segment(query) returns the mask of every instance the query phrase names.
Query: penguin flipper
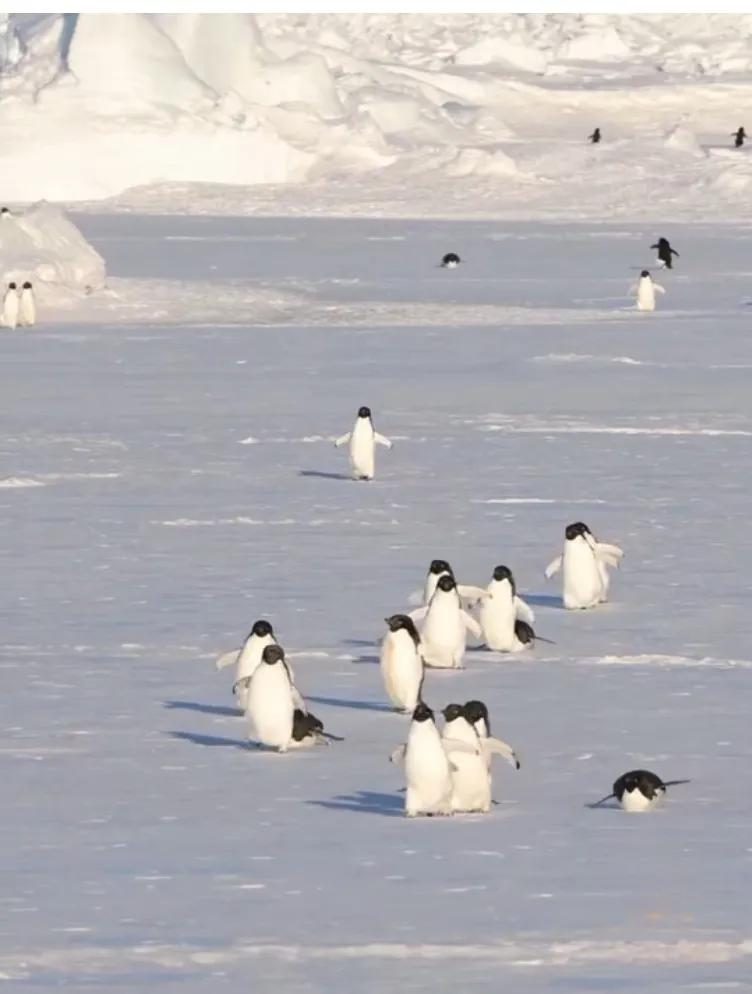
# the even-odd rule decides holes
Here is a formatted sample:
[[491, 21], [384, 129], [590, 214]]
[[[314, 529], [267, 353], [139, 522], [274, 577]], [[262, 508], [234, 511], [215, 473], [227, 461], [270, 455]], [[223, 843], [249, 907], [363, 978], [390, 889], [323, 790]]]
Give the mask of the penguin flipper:
[[423, 621], [428, 611], [428, 605], [423, 605], [416, 608], [409, 612], [408, 615], [413, 621]]
[[461, 611], [462, 619], [466, 629], [471, 634], [479, 640], [482, 636], [482, 629], [476, 620], [465, 611]]
[[351, 435], [350, 431], [335, 440], [334, 443], [335, 447], [340, 447], [346, 444], [350, 441]]
[[447, 756], [451, 758], [451, 753], [457, 753], [478, 755], [479, 751], [479, 747], [475, 746], [468, 742], [462, 740], [451, 738], [442, 738], [442, 745]]
[[623, 550], [618, 546], [600, 542], [596, 544], [596, 556], [602, 562], [614, 567], [618, 567], [624, 555]]
[[483, 588], [472, 585], [457, 584], [457, 591], [462, 601], [468, 601], [470, 607], [474, 606], [478, 601], [491, 597], [489, 591]]
[[406, 745], [402, 744], [394, 749], [389, 755], [389, 761], [392, 763], [399, 763], [403, 761], [405, 757], [406, 751]]
[[521, 598], [515, 594], [514, 603], [517, 619], [521, 620], [531, 625], [535, 622], [535, 614], [528, 604]]
[[508, 744], [496, 738], [490, 736], [481, 740], [483, 750], [487, 757], [495, 754], [503, 756], [515, 769], [520, 769], [520, 763], [513, 748]]
[[241, 650], [235, 649], [224, 653], [218, 657], [215, 663], [216, 670], [221, 670], [229, 666], [236, 664]]
[[374, 432], [374, 441], [379, 444], [388, 448], [391, 449], [393, 444], [389, 439], [377, 432]]
[[303, 698], [295, 685], [291, 683], [290, 689], [294, 708], [303, 712], [303, 714], [308, 714], [308, 709]]
[[549, 579], [557, 573], [558, 573], [562, 566], [563, 557], [561, 554], [549, 563], [544, 572], [545, 577]]
[[653, 283], [653, 289], [657, 291], [662, 294], [666, 292], [664, 287], [654, 282]]

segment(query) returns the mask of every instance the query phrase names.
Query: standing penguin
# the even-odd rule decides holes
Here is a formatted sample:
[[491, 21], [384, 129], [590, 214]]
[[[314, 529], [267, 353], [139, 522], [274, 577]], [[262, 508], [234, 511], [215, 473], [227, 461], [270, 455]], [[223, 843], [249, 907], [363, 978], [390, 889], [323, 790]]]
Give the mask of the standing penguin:
[[661, 237], [656, 244], [650, 246], [651, 249], [657, 249], [657, 259], [666, 269], [672, 269], [672, 257], [675, 256], [679, 257], [679, 253], [671, 247], [669, 241], [665, 238]]
[[689, 783], [686, 779], [663, 782], [660, 777], [650, 771], [642, 770], [636, 770], [625, 773], [616, 780], [613, 785], [613, 792], [590, 806], [597, 807], [613, 797], [617, 798], [622, 808], [628, 812], [643, 812], [651, 809], [662, 799], [666, 792], [666, 787]]
[[424, 617], [421, 633], [424, 663], [428, 666], [439, 668], [461, 668], [466, 645], [468, 630], [477, 638], [481, 638], [481, 630], [476, 621], [462, 609], [460, 596], [453, 576], [445, 574], [441, 576], [428, 606], [411, 612], [411, 617]]
[[441, 268], [454, 269], [462, 262], [458, 254], [451, 252], [453, 253], [448, 253], [443, 256], [441, 264]]
[[[448, 575], [454, 578], [454, 573], [452, 567], [447, 561], [440, 559], [433, 559], [430, 565], [426, 579], [423, 597], [423, 604], [428, 605], [435, 591], [439, 579], [444, 575]], [[488, 596], [486, 591], [479, 587], [470, 585], [457, 584], [457, 589], [461, 600], [466, 601], [472, 604]]]
[[337, 448], [350, 442], [349, 456], [353, 477], [360, 480], [371, 480], [374, 476], [374, 452], [376, 442], [388, 448], [392, 448], [392, 442], [374, 430], [372, 422], [370, 408], [363, 406], [359, 408], [353, 430], [338, 438], [334, 443]]
[[747, 136], [743, 126], [738, 128], [736, 132], [732, 133], [732, 136], [735, 137], [735, 148], [740, 148], [744, 145], [744, 141]]
[[405, 812], [408, 817], [439, 814], [448, 815], [452, 813], [452, 783], [450, 763], [434, 719], [433, 711], [423, 702], [419, 702], [413, 713], [406, 744], [395, 749], [390, 756], [392, 763], [404, 758], [407, 787], [405, 805]]
[[637, 301], [636, 305], [638, 310], [647, 312], [655, 310], [655, 290], [662, 294], [666, 292], [662, 286], [654, 282], [648, 270], [642, 270], [640, 276], [638, 283], [631, 288], [631, 292], [636, 292], [637, 296]]
[[230, 665], [236, 665], [235, 679], [233, 689], [239, 707], [244, 711], [247, 705], [248, 685], [251, 676], [261, 661], [261, 657], [264, 649], [268, 645], [277, 644], [271, 623], [263, 619], [259, 619], [254, 624], [241, 649], [228, 652], [219, 657], [216, 662], [216, 668], [220, 670]]
[[467, 705], [450, 704], [444, 709], [445, 725], [441, 735], [445, 750], [450, 760], [453, 791], [452, 796], [452, 806], [455, 811], [470, 812], [477, 811], [490, 812], [492, 782], [490, 773], [491, 761], [494, 754], [504, 755], [517, 770], [520, 764], [510, 746], [490, 736], [480, 737], [471, 719], [472, 711], [468, 711]]
[[563, 602], [566, 609], [583, 609], [592, 607], [607, 599], [609, 585], [608, 566], [617, 567], [624, 553], [618, 546], [597, 542], [590, 530], [583, 522], [576, 522], [566, 527], [563, 553], [552, 561], [545, 570], [545, 575], [548, 580], [559, 571], [563, 571]]
[[591, 135], [588, 136], [589, 141], [594, 144], [601, 142], [601, 132], [599, 127], [596, 127]]
[[3, 311], [2, 316], [4, 325], [12, 329], [17, 328], [19, 313], [19, 298], [17, 290], [17, 284], [14, 282], [9, 282], [3, 301]]
[[294, 706], [292, 684], [282, 648], [276, 644], [265, 646], [262, 654], [261, 663], [252, 674], [249, 683], [247, 712], [258, 739], [262, 745], [275, 748], [281, 753], [287, 751], [293, 738]]
[[383, 640], [380, 655], [380, 665], [386, 692], [395, 707], [402, 711], [412, 713], [420, 700], [424, 676], [424, 670], [420, 637], [413, 621], [408, 615], [397, 614], [384, 619], [389, 629]]
[[36, 322], [36, 306], [32, 283], [26, 280], [22, 286], [19, 305], [20, 309], [20, 316], [19, 325], [29, 327], [34, 326]]
[[[488, 597], [480, 602], [480, 622], [483, 638], [487, 646], [494, 651], [509, 652], [518, 652], [529, 646], [534, 635], [531, 625], [534, 620], [534, 613], [526, 603], [517, 595], [515, 582], [511, 571], [508, 567], [502, 565], [495, 567], [492, 579], [487, 589]], [[524, 624], [517, 627], [524, 638], [519, 639], [516, 629], [518, 620]]]

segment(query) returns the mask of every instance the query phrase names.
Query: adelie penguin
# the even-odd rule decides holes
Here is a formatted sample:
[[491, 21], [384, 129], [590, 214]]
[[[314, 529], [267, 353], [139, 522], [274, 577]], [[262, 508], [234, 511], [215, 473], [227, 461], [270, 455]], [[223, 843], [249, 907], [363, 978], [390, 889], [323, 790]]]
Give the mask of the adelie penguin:
[[494, 754], [502, 755], [518, 770], [520, 765], [511, 746], [488, 735], [480, 736], [472, 720], [475, 713], [468, 705], [450, 704], [443, 711], [445, 723], [442, 733], [442, 742], [449, 759], [452, 784], [452, 809], [456, 812], [490, 812], [492, 800], [491, 760]]
[[599, 127], [596, 127], [591, 135], [588, 136], [589, 141], [594, 144], [600, 143], [601, 139], [601, 132]]
[[452, 252], [444, 255], [439, 268], [452, 269], [456, 268], [461, 264], [461, 260], [458, 254]]
[[488, 596], [481, 601], [479, 616], [483, 639], [488, 648], [500, 652], [519, 652], [530, 646], [535, 637], [532, 624], [535, 619], [533, 611], [517, 594], [515, 582], [511, 571], [508, 567], [501, 565], [495, 568], [487, 590]]
[[412, 713], [420, 700], [424, 677], [424, 667], [420, 637], [413, 621], [408, 615], [397, 614], [384, 619], [389, 629], [382, 642], [380, 654], [380, 664], [383, 681], [388, 697], [398, 710]]
[[392, 443], [389, 439], [375, 431], [372, 421], [371, 410], [366, 406], [361, 406], [358, 411], [356, 420], [352, 431], [341, 436], [335, 440], [335, 446], [340, 447], [349, 443], [349, 455], [352, 474], [355, 480], [372, 480], [374, 476], [375, 464], [375, 445], [379, 444], [391, 449]]
[[17, 327], [19, 319], [19, 297], [16, 283], [10, 281], [3, 299], [2, 312], [2, 318], [4, 326], [13, 329]]
[[409, 817], [452, 814], [452, 782], [450, 761], [445, 750], [444, 744], [435, 723], [433, 711], [423, 702], [419, 702], [413, 713], [406, 744], [396, 748], [390, 755], [391, 762], [396, 763], [404, 759], [406, 782], [405, 814]]
[[637, 310], [644, 312], [651, 312], [655, 310], [656, 299], [655, 296], [656, 291], [662, 294], [665, 293], [664, 287], [656, 283], [652, 278], [649, 270], [642, 270], [637, 284], [633, 285], [630, 292], [636, 293], [636, 304]]
[[232, 650], [221, 655], [216, 661], [216, 669], [220, 670], [232, 665], [236, 667], [233, 689], [238, 706], [241, 710], [245, 711], [247, 705], [248, 687], [250, 678], [260, 664], [263, 651], [266, 646], [278, 644], [273, 631], [271, 623], [264, 619], [259, 619], [254, 623], [250, 632], [240, 649]]
[[36, 304], [32, 284], [30, 281], [25, 281], [22, 286], [20, 294], [19, 305], [19, 323], [21, 326], [30, 327], [34, 326], [36, 322]]
[[481, 630], [475, 619], [463, 610], [461, 600], [454, 577], [445, 573], [439, 579], [434, 593], [428, 606], [414, 610], [409, 615], [415, 620], [422, 619], [421, 631], [422, 653], [424, 661], [427, 666], [439, 668], [461, 668], [466, 645], [468, 631], [477, 638], [481, 638]]
[[646, 770], [636, 770], [625, 773], [614, 782], [612, 793], [591, 805], [591, 807], [597, 807], [615, 797], [626, 812], [642, 812], [650, 810], [665, 796], [666, 787], [689, 783], [687, 779], [675, 780], [663, 782], [656, 774]]
[[289, 749], [293, 739], [294, 711], [293, 685], [282, 648], [276, 643], [263, 648], [261, 661], [250, 677], [248, 690], [247, 713], [259, 743], [270, 748], [276, 748], [281, 754]]
[[545, 574], [547, 580], [561, 570], [563, 575], [563, 604], [566, 609], [584, 609], [593, 607], [607, 600], [610, 581], [607, 567], [618, 567], [624, 553], [618, 546], [598, 542], [586, 524], [581, 521], [566, 526], [563, 552], [546, 567]]
[[741, 148], [744, 144], [744, 142], [747, 136], [744, 127], [739, 127], [736, 132], [732, 133], [732, 137], [736, 138], [734, 143], [735, 148]]
[[[452, 567], [448, 562], [442, 559], [434, 559], [430, 564], [425, 583], [423, 597], [423, 604], [428, 605], [432, 598], [439, 580], [444, 575], [449, 575], [456, 580]], [[471, 585], [456, 584], [456, 588], [462, 601], [472, 606], [478, 601], [488, 596], [483, 588]]]
[[309, 712], [305, 712], [296, 708], [293, 717], [292, 739], [288, 748], [308, 748], [322, 744], [328, 745], [330, 741], [345, 741], [342, 737], [325, 732], [322, 721]]
[[666, 269], [673, 269], [672, 258], [674, 256], [679, 257], [679, 253], [671, 247], [668, 239], [661, 237], [656, 244], [651, 245], [650, 247], [657, 250], [657, 259]]

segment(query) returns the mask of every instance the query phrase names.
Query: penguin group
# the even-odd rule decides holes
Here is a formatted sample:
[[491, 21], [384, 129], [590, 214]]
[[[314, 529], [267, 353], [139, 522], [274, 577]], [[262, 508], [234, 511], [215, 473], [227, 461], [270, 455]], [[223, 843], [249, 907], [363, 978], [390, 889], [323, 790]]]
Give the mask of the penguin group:
[[[744, 126], [740, 126], [731, 135], [734, 139], [734, 148], [742, 148], [747, 137]], [[588, 137], [588, 141], [593, 144], [597, 144], [601, 142], [601, 132], [600, 127], [595, 127], [593, 132]]]
[[2, 308], [2, 322], [4, 326], [13, 329], [19, 326], [24, 327], [33, 327], [36, 322], [36, 304], [31, 281], [25, 281], [19, 290], [17, 282], [11, 281], [7, 286], [3, 299]]

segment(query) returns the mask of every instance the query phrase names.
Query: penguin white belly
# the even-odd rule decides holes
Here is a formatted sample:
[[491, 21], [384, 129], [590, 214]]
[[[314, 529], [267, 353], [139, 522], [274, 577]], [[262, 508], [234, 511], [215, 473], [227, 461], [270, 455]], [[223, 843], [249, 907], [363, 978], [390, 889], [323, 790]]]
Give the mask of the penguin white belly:
[[[268, 635], [260, 637], [253, 635], [246, 642], [241, 650], [236, 666], [235, 685], [240, 681], [251, 677], [260, 663], [263, 650], [267, 645], [275, 644], [275, 639]], [[238, 706], [243, 710], [247, 709], [249, 685], [236, 686], [235, 696]]]
[[620, 804], [624, 810], [631, 813], [647, 811], [654, 807], [662, 796], [662, 792], [658, 792], [653, 799], [647, 798], [639, 789], [635, 789], [631, 792], [625, 791], [622, 796]]
[[583, 539], [579, 538], [566, 543], [563, 558], [563, 602], [566, 609], [582, 609], [591, 607], [600, 602], [603, 592], [603, 585], [600, 567], [593, 551]]
[[653, 311], [655, 308], [655, 293], [653, 287], [652, 282], [643, 279], [638, 286], [637, 305], [637, 309], [641, 311]]
[[516, 611], [513, 602], [502, 603], [496, 596], [480, 601], [480, 622], [485, 642], [488, 647], [495, 651], [507, 652], [518, 651], [523, 647], [516, 637], [514, 625], [516, 617]]
[[20, 324], [23, 326], [34, 326], [36, 318], [36, 308], [34, 299], [30, 291], [23, 291], [20, 300]]
[[18, 323], [19, 306], [17, 294], [11, 291], [5, 297], [3, 303], [3, 322], [5, 326], [15, 330]]
[[466, 646], [466, 630], [458, 605], [455, 610], [452, 605], [441, 605], [442, 610], [429, 610], [421, 637], [423, 648], [423, 657], [426, 665], [436, 668], [457, 668], [461, 666]]
[[449, 750], [449, 757], [451, 765], [452, 791], [452, 809], [458, 812], [491, 811], [491, 781], [488, 764], [482, 753], [475, 755], [453, 752]]
[[405, 632], [390, 633], [385, 636], [382, 645], [380, 662], [385, 688], [388, 696], [394, 705], [402, 710], [412, 712], [418, 703], [423, 673], [422, 661], [409, 634]]
[[290, 684], [285, 667], [279, 664], [272, 666], [264, 664], [258, 667], [251, 678], [248, 695], [248, 714], [260, 742], [267, 746], [278, 748], [283, 751], [288, 748], [292, 738], [294, 708]]
[[373, 429], [369, 420], [365, 419], [359, 419], [352, 433], [350, 444], [350, 461], [353, 474], [356, 478], [372, 479], [374, 475], [374, 455], [375, 443]]
[[405, 764], [407, 786], [405, 811], [408, 816], [414, 816], [420, 814], [450, 814], [452, 809], [452, 784], [449, 761], [445, 753], [437, 730], [433, 723], [424, 722], [412, 725], [408, 737]]

